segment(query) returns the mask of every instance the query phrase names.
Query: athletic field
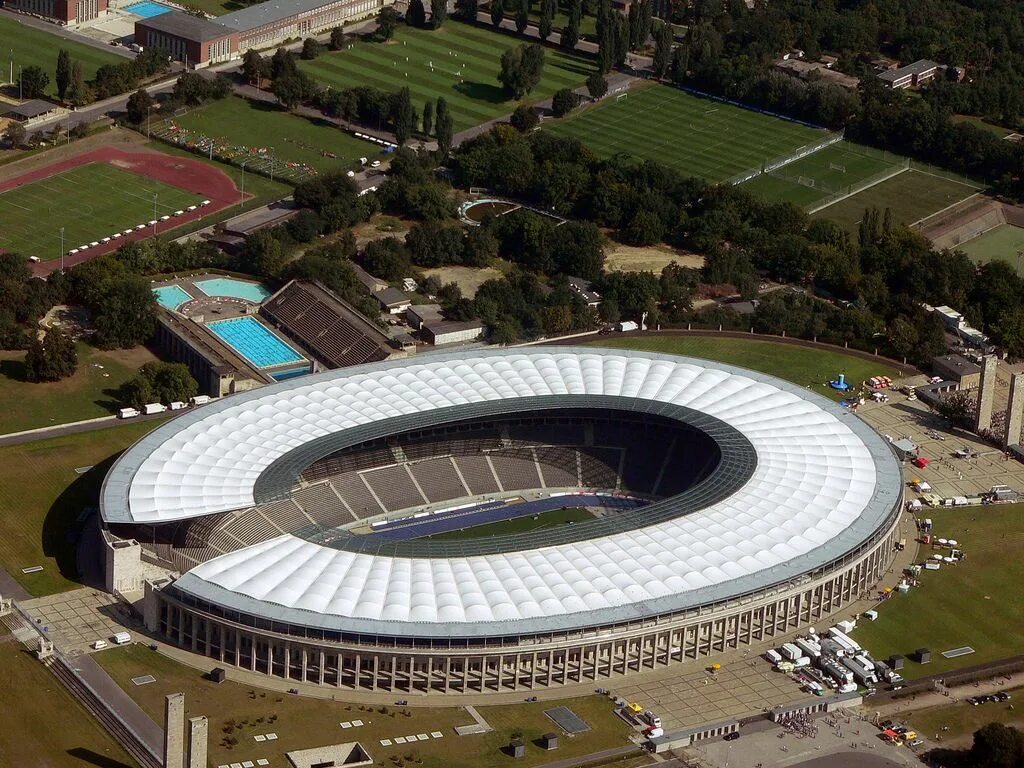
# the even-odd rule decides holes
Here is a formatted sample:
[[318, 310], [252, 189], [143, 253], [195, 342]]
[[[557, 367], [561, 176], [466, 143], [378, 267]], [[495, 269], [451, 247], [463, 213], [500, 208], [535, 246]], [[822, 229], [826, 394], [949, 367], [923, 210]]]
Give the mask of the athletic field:
[[968, 183], [954, 180], [922, 170], [910, 169], [818, 211], [812, 216], [833, 220], [855, 233], [865, 209], [875, 206], [881, 211], [891, 207], [896, 223], [907, 225], [912, 224], [978, 192], [978, 188]]
[[995, 260], [1000, 260], [1008, 263], [1021, 273], [1021, 266], [1024, 262], [1024, 258], [1019, 258], [1018, 254], [1024, 249], [1024, 229], [1008, 224], [1002, 224], [958, 246], [957, 249], [962, 251], [973, 261], [980, 264]]
[[[274, 158], [275, 176], [298, 180], [307, 175], [348, 168], [357, 164], [361, 156], [371, 159], [379, 155], [382, 148], [378, 145], [361, 140], [325, 121], [316, 121], [284, 111], [271, 104], [250, 101], [237, 95], [209, 104], [186, 114], [161, 123], [159, 132], [162, 137], [176, 136], [183, 146], [208, 145], [209, 139], [214, 141], [214, 156], [231, 161], [237, 164], [249, 157], [258, 158], [265, 171], [270, 169], [270, 156]], [[171, 130], [173, 122], [177, 130]]]
[[29, 256], [37, 256], [43, 261], [59, 259], [61, 255], [60, 228], [64, 228], [64, 252], [94, 242], [201, 202], [203, 198], [184, 190], [104, 163], [94, 162], [69, 169], [52, 176], [0, 193], [0, 249]]
[[56, 95], [55, 73], [58, 51], [63, 48], [68, 51], [73, 61], [80, 62], [86, 79], [91, 79], [100, 65], [127, 62], [131, 59], [110, 53], [102, 49], [67, 40], [23, 24], [9, 17], [0, 17], [0, 49], [2, 56], [0, 63], [0, 85], [10, 81], [12, 56], [14, 64], [14, 81], [17, 82], [19, 66], [23, 68], [33, 65], [40, 66], [47, 74], [50, 80], [47, 92], [51, 96]]
[[834, 194], [847, 193], [906, 166], [906, 159], [901, 157], [842, 141], [767, 174], [763, 174], [746, 183], [744, 188], [768, 200], [791, 202], [801, 207], [812, 208]]
[[826, 139], [825, 131], [691, 94], [669, 86], [655, 85], [628, 91], [625, 97], [610, 96], [594, 107], [585, 109], [567, 119], [547, 121], [546, 128], [559, 135], [575, 137], [602, 157], [625, 153], [647, 160], [658, 161], [689, 175], [702, 177], [712, 182], [723, 181], [741, 172], [760, 168], [765, 161], [785, 156], [806, 145]]
[[[450, 20], [439, 30], [433, 31], [401, 26], [389, 43], [355, 41], [347, 50], [323, 54], [314, 61], [299, 61], [299, 67], [320, 82], [333, 88], [349, 88], [361, 85], [373, 86], [391, 92], [409, 86], [416, 109], [421, 112], [423, 104], [443, 96], [448, 102], [457, 131], [512, 112], [515, 106], [497, 80], [502, 52], [525, 42], [520, 38]], [[592, 62], [546, 47], [542, 82], [524, 100], [531, 103], [550, 98], [556, 90], [581, 86], [595, 67]]]

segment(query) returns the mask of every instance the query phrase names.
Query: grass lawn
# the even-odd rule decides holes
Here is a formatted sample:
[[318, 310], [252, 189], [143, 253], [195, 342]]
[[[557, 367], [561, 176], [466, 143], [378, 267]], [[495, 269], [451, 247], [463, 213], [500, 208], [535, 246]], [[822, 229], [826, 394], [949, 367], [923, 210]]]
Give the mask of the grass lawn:
[[855, 234], [865, 210], [873, 206], [882, 211], [886, 208], [892, 208], [896, 223], [910, 225], [978, 192], [977, 188], [968, 184], [914, 169], [910, 169], [869, 188], [835, 203], [813, 214], [814, 218], [831, 219]]
[[[921, 734], [923, 738], [933, 740], [936, 733], [940, 734], [942, 739], [940, 746], [949, 747], [951, 742], [955, 743], [960, 742], [964, 746], [969, 745], [974, 732], [990, 722], [997, 722], [1021, 728], [1024, 724], [1024, 713], [1021, 709], [1019, 699], [1024, 697], [1024, 689], [1005, 689], [1013, 697], [1006, 703], [990, 702], [973, 707], [964, 700], [956, 703], [915, 711], [899, 712], [891, 718], [904, 722]], [[944, 726], [949, 726], [949, 731], [941, 731]]]
[[779, 157], [825, 138], [824, 131], [709, 99], [695, 96], [665, 84], [632, 89], [625, 98], [611, 97], [566, 119], [547, 122], [545, 128], [559, 135], [576, 137], [603, 158], [625, 152], [642, 159], [657, 161], [690, 175], [718, 183], [740, 172], [760, 168], [765, 160]]
[[[76, 588], [75, 541], [76, 520], [85, 508], [96, 506], [101, 483], [115, 456], [161, 422], [157, 420], [120, 425], [116, 427], [16, 445], [0, 447], [0, 565], [35, 597]], [[23, 567], [43, 565], [43, 572], [26, 575], [21, 572]], [[81, 475], [74, 470], [90, 466], [96, 467]]]
[[[521, 38], [450, 20], [437, 31], [401, 26], [392, 41], [385, 43], [358, 41], [349, 49], [334, 53], [326, 53], [312, 61], [298, 61], [300, 68], [320, 82], [335, 88], [349, 88], [360, 85], [374, 86], [390, 92], [409, 86], [416, 109], [421, 112], [423, 104], [443, 96], [447, 100], [457, 131], [512, 112], [516, 106], [497, 80], [500, 69], [500, 57], [505, 50], [523, 43]], [[593, 69], [595, 64], [585, 59], [546, 47], [542, 82], [527, 96], [526, 102], [542, 101], [561, 88], [581, 86]]]
[[[553, 31], [549, 41], [557, 42], [563, 29], [568, 22], [569, 3], [564, 0], [559, 0], [557, 9], [553, 19], [552, 27]], [[585, 14], [581, 16], [579, 28], [581, 39], [590, 39], [596, 41], [597, 37], [596, 28], [596, 17]], [[532, 8], [529, 14], [529, 19], [533, 25], [538, 25], [541, 17], [539, 4], [535, 5], [531, 4]], [[506, 6], [506, 18], [515, 19], [515, 8]]]
[[721, 338], [698, 336], [653, 336], [648, 338], [605, 339], [591, 343], [595, 346], [641, 350], [703, 358], [731, 364], [770, 374], [809, 388], [818, 393], [839, 400], [841, 395], [823, 384], [844, 372], [849, 382], [859, 382], [874, 376], [884, 375], [896, 378], [902, 374], [883, 359], [876, 363], [840, 352], [751, 339]]
[[836, 192], [851, 189], [871, 178], [895, 169], [902, 159], [843, 141], [787, 165], [775, 172], [758, 176], [745, 184], [745, 189], [773, 201], [785, 200], [802, 207], [810, 207]]
[[[566, 701], [484, 707], [478, 710], [496, 729], [488, 734], [458, 737], [452, 727], [473, 722], [461, 707], [429, 708], [372, 707], [260, 690], [229, 681], [216, 685], [202, 679], [201, 673], [137, 644], [99, 652], [94, 657], [145, 711], [162, 723], [164, 695], [174, 692], [185, 692], [186, 716], [207, 715], [210, 719], [209, 755], [211, 766], [268, 758], [272, 766], [285, 764], [285, 751], [358, 739], [367, 749], [377, 765], [392, 765], [391, 756], [401, 757], [415, 752], [423, 768], [488, 768], [510, 765], [510, 759], [498, 750], [509, 743], [513, 730], [522, 732], [528, 756], [515, 764], [529, 766], [550, 762], [550, 756], [531, 741], [556, 728], [542, 711], [564, 702], [592, 726], [592, 730], [572, 738], [562, 736], [559, 760], [627, 744], [628, 727], [613, 714], [610, 700], [595, 695]], [[414, 747], [400, 745], [381, 747], [380, 739], [441, 731], [444, 738], [418, 742]], [[233, 732], [239, 744], [230, 749], [221, 744], [227, 720], [248, 723]], [[157, 682], [143, 686], [132, 685], [130, 677], [152, 673]], [[278, 733], [278, 741], [256, 744], [252, 736], [270, 731]], [[339, 722], [362, 719], [364, 726], [342, 731]]]
[[981, 264], [996, 260], [1005, 261], [1021, 273], [1022, 260], [1018, 258], [1018, 254], [1024, 247], [1024, 229], [1008, 224], [1003, 224], [992, 229], [979, 236], [957, 246], [957, 250], [963, 251], [972, 261]]
[[234, 96], [214, 102], [174, 119], [174, 123], [191, 132], [192, 141], [201, 137], [212, 138], [215, 143], [215, 155], [240, 162], [260, 148], [273, 148], [277, 172], [286, 175], [290, 166], [308, 167], [319, 173], [335, 170], [344, 170], [357, 165], [360, 157], [374, 158], [380, 154], [380, 146], [356, 138], [326, 121], [316, 121], [280, 110], [274, 105]]
[[130, 228], [201, 202], [202, 198], [187, 191], [118, 168], [108, 163], [90, 163], [64, 171], [53, 176], [0, 193], [0, 249], [38, 257], [44, 261], [58, 260], [61, 255], [60, 227], [64, 229], [64, 247], [66, 251], [95, 242]]
[[72, 377], [54, 383], [32, 383], [23, 381], [25, 352], [0, 352], [0, 435], [14, 432], [110, 415], [116, 411], [115, 390], [134, 375], [142, 365], [156, 359], [147, 348], [139, 347], [128, 350], [100, 351], [82, 342], [77, 345], [79, 362], [78, 369]]
[[0, 765], [9, 766], [98, 766], [105, 768], [128, 768], [137, 765], [79, 704], [66, 691], [53, 675], [31, 654], [24, 651], [21, 643], [13, 641], [6, 629], [0, 628], [0, 707], [4, 714], [4, 722], [0, 732]]
[[461, 540], [506, 535], [553, 527], [586, 520], [593, 519], [594, 515], [584, 508], [569, 508], [550, 511], [533, 516], [525, 516], [466, 528], [427, 537], [436, 540]]
[[48, 95], [56, 96], [55, 72], [57, 56], [60, 49], [67, 50], [73, 61], [81, 63], [85, 79], [90, 80], [101, 65], [123, 63], [131, 60], [97, 48], [68, 40], [23, 24], [9, 17], [0, 17], [0, 48], [3, 52], [3, 65], [0, 69], [0, 83], [6, 83], [10, 73], [10, 52], [13, 51], [15, 83], [18, 76], [18, 67], [39, 66], [49, 75]]
[[[1000, 659], [1024, 653], [1024, 609], [1020, 600], [1020, 586], [1024, 577], [1024, 504], [950, 510], [927, 510], [937, 536], [957, 539], [968, 558], [957, 566], [922, 574], [922, 585], [906, 595], [897, 595], [879, 607], [877, 622], [859, 622], [852, 636], [878, 659], [895, 653], [908, 655], [917, 648], [926, 647], [932, 649], [932, 663], [920, 666], [908, 658], [902, 674], [909, 679]], [[972, 646], [976, 653], [952, 659], [942, 658], [941, 652], [962, 646]], [[929, 549], [923, 548], [919, 561], [931, 554]]]

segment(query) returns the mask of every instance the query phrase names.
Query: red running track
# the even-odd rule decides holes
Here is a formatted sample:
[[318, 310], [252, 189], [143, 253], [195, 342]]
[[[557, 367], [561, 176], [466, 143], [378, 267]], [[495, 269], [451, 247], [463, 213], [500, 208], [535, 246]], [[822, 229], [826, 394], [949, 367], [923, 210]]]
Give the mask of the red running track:
[[[76, 167], [92, 163], [108, 163], [122, 170], [165, 183], [201, 196], [211, 204], [157, 225], [157, 235], [162, 225], [165, 231], [202, 218], [240, 202], [241, 196], [233, 180], [221, 170], [196, 160], [154, 152], [130, 152], [110, 147], [92, 150], [69, 159], [51, 164], [0, 183], [0, 193], [49, 178]], [[145, 239], [154, 235], [153, 228], [148, 228], [99, 246], [88, 248], [72, 256], [65, 256], [64, 263], [66, 268], [115, 250], [125, 242]], [[33, 275], [44, 277], [60, 267], [60, 260], [32, 264]]]

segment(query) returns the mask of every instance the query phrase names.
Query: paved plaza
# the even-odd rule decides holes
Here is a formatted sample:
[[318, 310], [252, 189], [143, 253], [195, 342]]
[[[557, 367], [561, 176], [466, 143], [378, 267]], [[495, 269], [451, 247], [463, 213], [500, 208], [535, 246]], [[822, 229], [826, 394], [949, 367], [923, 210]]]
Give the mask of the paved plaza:
[[69, 655], [91, 652], [90, 644], [101, 639], [110, 642], [112, 636], [133, 622], [128, 607], [120, 604], [114, 596], [92, 588], [83, 588], [68, 592], [25, 601], [21, 604], [54, 642], [58, 649]]

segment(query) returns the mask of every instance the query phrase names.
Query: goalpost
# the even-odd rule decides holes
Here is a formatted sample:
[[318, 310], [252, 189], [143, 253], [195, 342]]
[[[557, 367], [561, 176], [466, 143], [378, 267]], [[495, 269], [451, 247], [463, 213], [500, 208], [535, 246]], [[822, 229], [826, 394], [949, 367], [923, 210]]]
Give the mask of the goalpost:
[[845, 166], [837, 163], [831, 162], [829, 164], [830, 170], [837, 171], [844, 174], [847, 172]]
[[616, 96], [616, 102], [626, 99], [628, 95], [628, 92], [624, 92]]

